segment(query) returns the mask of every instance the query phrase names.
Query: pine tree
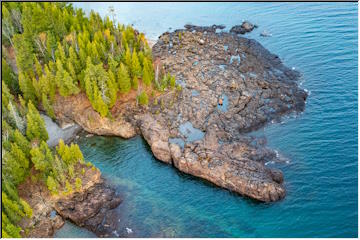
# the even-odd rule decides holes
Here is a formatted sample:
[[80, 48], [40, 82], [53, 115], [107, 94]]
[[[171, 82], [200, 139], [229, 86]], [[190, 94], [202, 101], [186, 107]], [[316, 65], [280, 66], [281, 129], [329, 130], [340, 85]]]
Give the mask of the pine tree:
[[[3, 107], [7, 107], [10, 101], [13, 101], [13, 95], [11, 94], [9, 89], [7, 85], [3, 80], [2, 83], [2, 105]], [[7, 109], [3, 109], [4, 112]]]
[[[16, 226], [10, 222], [10, 221], [7, 215], [2, 211], [2, 237], [7, 238], [21, 238], [20, 232], [21, 230], [21, 228]], [[5, 205], [5, 204], [2, 200], [3, 205]]]
[[14, 143], [16, 143], [18, 145], [25, 155], [25, 156], [27, 159], [30, 155], [30, 151], [31, 147], [29, 142], [23, 134], [17, 129], [16, 128], [13, 135]]
[[22, 199], [20, 199], [20, 203], [22, 206], [24, 210], [25, 215], [29, 218], [32, 217], [33, 212], [30, 206], [27, 202]]
[[36, 99], [35, 90], [33, 86], [31, 78], [26, 74], [22, 72], [20, 72], [19, 75], [19, 85], [21, 90], [23, 94], [24, 99], [27, 101], [31, 101], [35, 103], [36, 103]]
[[72, 193], [73, 191], [73, 189], [71, 185], [68, 180], [66, 180], [65, 187], [65, 193], [68, 194]]
[[43, 75], [42, 67], [35, 55], [34, 56], [35, 68], [35, 72], [38, 78]]
[[69, 61], [73, 67], [75, 71], [76, 75], [77, 74], [79, 73], [81, 69], [80, 62], [76, 53], [73, 47], [70, 47], [69, 50]]
[[43, 92], [42, 97], [42, 104], [48, 116], [50, 117], [54, 120], [56, 118], [55, 115], [53, 108], [46, 95]]
[[146, 93], [147, 92], [142, 91], [140, 95], [138, 97], [138, 101], [140, 105], [147, 105], [148, 103], [148, 97]]
[[48, 188], [52, 194], [58, 194], [57, 185], [56, 181], [55, 180], [52, 176], [48, 176], [47, 179], [46, 183]]
[[44, 69], [45, 75], [43, 75], [39, 82], [40, 82], [40, 84], [41, 88], [46, 95], [49, 96], [50, 100], [53, 101], [55, 100], [56, 88], [55, 76], [53, 74], [47, 65], [45, 65]]
[[[29, 162], [24, 153], [19, 147], [16, 143], [11, 143], [11, 149], [9, 153], [9, 158], [7, 158], [7, 160], [13, 171], [9, 174], [11, 174], [13, 178], [13, 182], [16, 184], [21, 182], [25, 179], [29, 165]], [[9, 161], [14, 161], [10, 163], [9, 162]]]
[[11, 68], [7, 63], [5, 59], [5, 58], [2, 57], [2, 70], [1, 75], [2, 79], [8, 87], [10, 90], [12, 94], [17, 95], [20, 93], [20, 87], [17, 79], [15, 74]]
[[47, 42], [46, 40], [47, 48], [47, 52], [49, 56], [49, 58], [51, 58], [54, 63], [56, 59], [55, 57], [55, 53], [57, 46], [56, 38], [55, 37], [52, 31], [48, 31], [47, 34]]
[[146, 57], [145, 57], [143, 62], [144, 66], [143, 75], [143, 81], [146, 86], [150, 86], [154, 79], [153, 67], [152, 66], [151, 60], [150, 60]]
[[73, 143], [72, 143], [70, 147], [72, 154], [72, 155], [76, 162], [77, 161], [81, 163], [84, 163], [84, 158], [82, 153], [78, 145]]
[[142, 72], [142, 71], [138, 58], [137, 54], [135, 49], [134, 49], [132, 54], [131, 63], [131, 70], [132, 76], [135, 76], [140, 77]]
[[31, 39], [27, 39], [25, 35], [21, 34], [15, 34], [13, 38], [16, 56], [16, 64], [18, 68], [19, 72], [27, 73], [30, 70], [32, 70], [33, 64], [33, 47], [31, 43]]
[[57, 70], [55, 79], [58, 86], [60, 95], [65, 96], [67, 96], [79, 93], [80, 90], [74, 82], [74, 80], [70, 75], [63, 67], [62, 63], [60, 60], [56, 60], [56, 62]]
[[33, 162], [35, 169], [40, 171], [43, 172], [48, 172], [49, 169], [53, 160], [53, 155], [52, 157], [51, 151], [48, 146], [43, 140], [40, 145], [40, 147], [36, 147], [32, 148], [30, 152], [31, 156], [31, 161]]
[[29, 140], [35, 140], [42, 141], [40, 140], [46, 141], [48, 138], [48, 134], [45, 127], [45, 123], [44, 121], [37, 110], [34, 106], [30, 100], [28, 103], [28, 112], [26, 116], [27, 120], [27, 125], [26, 134]]
[[109, 108], [110, 108], [114, 105], [116, 101], [118, 88], [115, 76], [111, 69], [109, 69], [108, 74], [109, 75], [108, 78], [107, 86], [109, 99], [109, 103], [108, 104]]
[[102, 117], [103, 117], [107, 116], [108, 112], [108, 108], [106, 104], [103, 100], [101, 96], [100, 90], [99, 92], [97, 85], [96, 87], [95, 85], [94, 90], [94, 102], [93, 106], [96, 111], [99, 112]]
[[124, 64], [122, 63], [120, 63], [120, 67], [118, 71], [118, 84], [120, 92], [125, 93], [127, 93], [131, 88], [131, 83], [128, 71]]
[[136, 76], [134, 76], [131, 83], [133, 89], [137, 90], [138, 88], [138, 77]]
[[21, 220], [21, 218], [25, 216], [25, 215], [21, 209], [19, 204], [14, 201], [13, 201], [10, 199], [8, 197], [6, 193], [2, 191], [2, 205], [4, 209], [3, 209], [9, 219], [12, 223], [16, 223]]
[[132, 62], [132, 58], [130, 50], [130, 48], [126, 46], [125, 59], [125, 63], [127, 68], [131, 69]]
[[56, 154], [55, 157], [51, 164], [52, 172], [54, 173], [53, 176], [54, 177], [55, 177], [58, 182], [63, 183], [64, 183], [66, 179], [65, 176], [65, 171], [66, 167], [63, 161], [61, 161], [59, 157]]
[[56, 62], [59, 61], [63, 63], [64, 62], [66, 62], [67, 58], [66, 59], [66, 54], [64, 49], [60, 42], [58, 42], [57, 45], [57, 50], [55, 52], [55, 56]]
[[120, 64], [111, 56], [110, 56], [108, 61], [109, 69], [110, 71], [111, 69], [112, 73], [117, 74], [117, 66]]

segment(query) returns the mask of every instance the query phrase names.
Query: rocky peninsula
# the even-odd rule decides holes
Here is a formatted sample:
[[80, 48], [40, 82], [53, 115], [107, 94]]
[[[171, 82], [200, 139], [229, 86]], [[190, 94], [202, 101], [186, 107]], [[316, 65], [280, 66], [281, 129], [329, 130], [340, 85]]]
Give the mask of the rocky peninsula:
[[292, 112], [304, 111], [307, 93], [298, 87], [297, 82], [300, 74], [283, 65], [279, 57], [271, 53], [255, 40], [244, 38], [233, 33], [217, 32], [224, 26], [199, 27], [191, 25], [185, 28], [162, 34], [152, 49], [156, 75], [166, 71], [176, 76], [177, 83], [182, 86], [182, 91], [171, 89], [161, 94], [156, 94], [151, 97], [149, 106], [139, 107], [136, 103], [136, 93], [121, 97], [111, 111], [113, 119], [103, 118], [93, 110], [86, 96], [82, 94], [65, 98], [58, 96], [54, 108], [57, 120], [61, 124], [74, 122], [90, 133], [101, 135], [110, 135], [128, 138], [141, 134], [150, 146], [155, 157], [159, 160], [172, 165], [181, 171], [207, 180], [219, 186], [257, 200], [267, 202], [280, 200], [284, 197], [286, 191], [283, 184], [283, 173], [279, 170], [266, 167], [265, 162], [278, 158], [274, 151], [266, 147], [264, 141], [247, 136], [246, 133], [259, 128], [272, 121]]

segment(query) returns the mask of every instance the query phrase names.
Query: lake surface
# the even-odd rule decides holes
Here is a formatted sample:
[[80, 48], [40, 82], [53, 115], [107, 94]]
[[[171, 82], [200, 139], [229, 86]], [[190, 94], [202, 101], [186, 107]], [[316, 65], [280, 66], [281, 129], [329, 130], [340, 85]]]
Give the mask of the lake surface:
[[[285, 119], [280, 123], [270, 125], [252, 134], [266, 137], [270, 146], [290, 162], [276, 165], [284, 172], [287, 195], [283, 201], [269, 204], [259, 203], [242, 197], [190, 176], [182, 174], [173, 168], [154, 159], [149, 148], [139, 136], [129, 140], [102, 137], [82, 138], [79, 143], [86, 159], [92, 162], [102, 171], [104, 176], [114, 185], [125, 201], [118, 208], [121, 214], [120, 228], [129, 228], [133, 230], [132, 236], [145, 237], [171, 236], [182, 237], [358, 237], [358, 179], [357, 106], [358, 85], [357, 70], [358, 48], [357, 3], [137, 3], [87, 3], [74, 3], [88, 12], [91, 8], [105, 16], [110, 5], [114, 6], [118, 21], [127, 24], [132, 24], [150, 38], [155, 39], [163, 32], [172, 29], [180, 28], [187, 23], [202, 25], [223, 24], [227, 26], [226, 30], [246, 19], [259, 25], [259, 28], [246, 36], [257, 40], [272, 52], [278, 54], [288, 67], [294, 67], [303, 74], [301, 84], [310, 93], [305, 112], [298, 116]], [[70, 231], [68, 225], [57, 233], [62, 236], [75, 237], [82, 233], [80, 228]], [[264, 39], [258, 35], [265, 30], [273, 35]]]

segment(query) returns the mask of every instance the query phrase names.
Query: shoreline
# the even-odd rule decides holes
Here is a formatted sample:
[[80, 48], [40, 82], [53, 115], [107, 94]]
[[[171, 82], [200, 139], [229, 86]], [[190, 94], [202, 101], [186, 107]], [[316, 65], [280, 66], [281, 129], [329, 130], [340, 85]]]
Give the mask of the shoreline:
[[[127, 109], [127, 112], [121, 111], [115, 116], [116, 122], [101, 118], [99, 114], [92, 109], [86, 97], [82, 94], [65, 98], [58, 96], [54, 107], [58, 122], [62, 125], [72, 123], [82, 128], [77, 132], [85, 131], [90, 134], [109, 136], [118, 136], [126, 139], [139, 135], [147, 142], [156, 159], [174, 166], [178, 170], [210, 182], [220, 187], [263, 202], [278, 201], [285, 197], [284, 179], [281, 171], [267, 167], [268, 163], [276, 161], [279, 155], [278, 151], [267, 148], [265, 143], [261, 141], [254, 146], [250, 145], [253, 140], [244, 134], [253, 132], [272, 123], [277, 119], [288, 116], [290, 112], [302, 112], [307, 94], [302, 92], [296, 82], [299, 77], [298, 73], [283, 66], [276, 56], [271, 54], [256, 41], [240, 37], [232, 38], [230, 33], [220, 33], [211, 32], [207, 26], [196, 31], [176, 30], [172, 33], [164, 33], [155, 44], [152, 40], [148, 40], [153, 49], [154, 58], [160, 68], [167, 67], [181, 81], [189, 82], [190, 89], [185, 85], [181, 92], [169, 89], [163, 94], [152, 98], [148, 107], [138, 108], [131, 96], [123, 102], [119, 103], [118, 109]], [[258, 122], [252, 118], [250, 125], [245, 121], [245, 125], [236, 132], [240, 122], [233, 122], [230, 116], [244, 110], [252, 102], [251, 88], [242, 89], [239, 74], [236, 70], [242, 59], [253, 58], [252, 54], [242, 55], [237, 62], [233, 62], [231, 55], [230, 64], [224, 63], [225, 68], [218, 70], [213, 74], [223, 77], [221, 84], [211, 85], [212, 75], [205, 77], [210, 84], [199, 83], [197, 79], [188, 74], [188, 80], [183, 77], [184, 71], [193, 74], [199, 72], [197, 68], [198, 62], [207, 63], [206, 70], [218, 65], [200, 57], [208, 58], [207, 52], [214, 48], [213, 42], [225, 41], [224, 46], [241, 43], [250, 44], [247, 51], [253, 47], [255, 52], [260, 52], [261, 64], [279, 67], [284, 74], [278, 77], [290, 80], [278, 81], [276, 75], [273, 81], [295, 102], [290, 110], [279, 107], [278, 113], [274, 114], [272, 119]], [[255, 73], [250, 72], [248, 81], [254, 81], [253, 89], [262, 86], [270, 87], [267, 82], [257, 78]], [[222, 111], [217, 102], [219, 92], [229, 98], [229, 102]], [[175, 65], [182, 56], [191, 57], [190, 66]], [[241, 95], [237, 99], [246, 103], [239, 106], [234, 105], [233, 94], [240, 90]], [[217, 48], [216, 58], [230, 58], [225, 54], [228, 50], [224, 47], [225, 53]], [[181, 132], [184, 123], [190, 123], [186, 132]], [[256, 102], [250, 111], [255, 112], [260, 104]], [[165, 106], [160, 108], [155, 102], [166, 102]], [[291, 95], [293, 91], [300, 91], [300, 96]], [[263, 68], [260, 64], [258, 69], [251, 69], [255, 72]], [[229, 73], [236, 77], [229, 80]], [[228, 123], [220, 126], [219, 121]], [[199, 109], [199, 104], [207, 106]], [[171, 139], [180, 139], [173, 143]], [[171, 101], [178, 104], [172, 106]], [[202, 136], [194, 136], [202, 132]], [[174, 40], [179, 42], [174, 46]], [[209, 107], [215, 109], [209, 112]], [[224, 89], [219, 91], [219, 86]], [[280, 96], [275, 95], [275, 100]], [[172, 121], [172, 126], [167, 124]], [[186, 109], [192, 109], [191, 113]], [[253, 169], [249, 173], [247, 169]], [[291, 89], [290, 94], [287, 89]], [[184, 143], [179, 145], [179, 141]]]

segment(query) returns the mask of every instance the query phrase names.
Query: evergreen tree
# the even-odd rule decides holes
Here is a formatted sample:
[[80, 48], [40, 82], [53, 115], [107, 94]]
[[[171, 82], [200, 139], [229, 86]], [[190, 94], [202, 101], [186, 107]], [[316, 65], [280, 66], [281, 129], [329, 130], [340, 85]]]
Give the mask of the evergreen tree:
[[68, 194], [72, 193], [73, 191], [73, 189], [69, 181], [67, 180], [66, 179], [65, 188], [65, 193]]
[[125, 63], [128, 68], [131, 69], [132, 62], [132, 58], [131, 54], [130, 49], [129, 47], [126, 47], [125, 58]]
[[31, 156], [31, 161], [33, 162], [35, 169], [40, 171], [42, 172], [46, 171], [49, 166], [48, 162], [46, 160], [45, 155], [40, 149], [40, 147], [34, 147], [36, 148], [32, 148], [30, 152]]
[[23, 134], [17, 129], [16, 128], [13, 135], [14, 143], [16, 143], [23, 152], [24, 153], [26, 158], [28, 158], [30, 155], [30, 151], [31, 147], [29, 142]]
[[137, 54], [135, 49], [134, 49], [132, 54], [131, 63], [131, 70], [132, 76], [135, 76], [140, 77], [142, 72], [142, 71], [138, 58]]
[[21, 209], [20, 205], [16, 202], [9, 199], [6, 193], [2, 191], [2, 203], [3, 209], [6, 214], [6, 215], [12, 223], [16, 223], [20, 221], [22, 217], [26, 216], [25, 215]]
[[56, 181], [55, 180], [52, 176], [48, 176], [47, 179], [46, 183], [48, 188], [51, 192], [53, 194], [58, 194], [57, 185]]
[[124, 64], [122, 63], [120, 63], [120, 67], [118, 71], [118, 84], [120, 92], [125, 93], [129, 92], [129, 91], [131, 88], [131, 83], [128, 71]]
[[[13, 101], [13, 95], [11, 94], [9, 89], [7, 85], [3, 80], [2, 83], [2, 106], [6, 107], [6, 105], [7, 107], [10, 101]], [[3, 110], [4, 111], [6, 111], [5, 107]]]
[[148, 97], [146, 93], [147, 92], [142, 91], [140, 95], [138, 97], [138, 103], [141, 105], [147, 105], [148, 103]]
[[22, 205], [24, 212], [26, 216], [26, 217], [31, 218], [33, 213], [33, 212], [30, 206], [27, 202], [22, 199], [20, 199], [20, 204]]
[[2, 57], [2, 70], [1, 75], [2, 79], [9, 88], [12, 94], [17, 95], [20, 93], [20, 87], [17, 79], [15, 74], [11, 68], [7, 63], [5, 59], [5, 58]]
[[[7, 238], [21, 238], [20, 232], [21, 230], [21, 228], [16, 226], [10, 221], [5, 212], [2, 211], [2, 237]], [[5, 205], [4, 201], [2, 199], [2, 204]]]
[[48, 135], [45, 127], [45, 123], [44, 121], [37, 110], [34, 106], [30, 100], [28, 103], [28, 112], [26, 116], [27, 120], [27, 125], [26, 134], [29, 140], [36, 140], [41, 141], [41, 140], [45, 141], [48, 139]]
[[145, 85], [150, 86], [154, 79], [154, 73], [152, 64], [150, 59], [146, 57], [145, 57], [143, 62], [144, 66], [143, 75], [143, 81]]
[[56, 118], [55, 115], [53, 108], [50, 102], [49, 101], [48, 97], [43, 93], [42, 96], [42, 104], [48, 116], [52, 118], [54, 120]]
[[36, 103], [36, 99], [35, 90], [33, 86], [31, 78], [26, 74], [21, 72], [19, 74], [19, 85], [21, 90], [23, 94], [24, 99], [27, 101], [31, 101], [35, 103]]
[[9, 153], [10, 158], [7, 160], [12, 161], [11, 165], [13, 166], [12, 169], [13, 170], [11, 174], [13, 178], [13, 182], [15, 183], [19, 183], [23, 181], [26, 176], [29, 165], [29, 162], [24, 153], [19, 147], [16, 143], [11, 143], [11, 149]]
[[134, 76], [131, 83], [133, 89], [137, 90], [138, 88], [138, 77], [136, 76]]
[[56, 64], [57, 70], [55, 79], [59, 90], [60, 95], [65, 96], [67, 96], [79, 93], [80, 90], [74, 82], [74, 80], [70, 75], [63, 67], [62, 63], [60, 60], [56, 60]]
[[19, 72], [27, 73], [30, 70], [32, 70], [33, 64], [33, 47], [31, 43], [31, 39], [27, 39], [25, 35], [15, 34], [13, 38], [15, 51], [16, 55], [16, 62]]
[[109, 75], [108, 78], [107, 86], [108, 92], [109, 101], [108, 105], [110, 109], [113, 105], [114, 105], [116, 101], [118, 88], [115, 76], [111, 69], [109, 69], [108, 74]]

